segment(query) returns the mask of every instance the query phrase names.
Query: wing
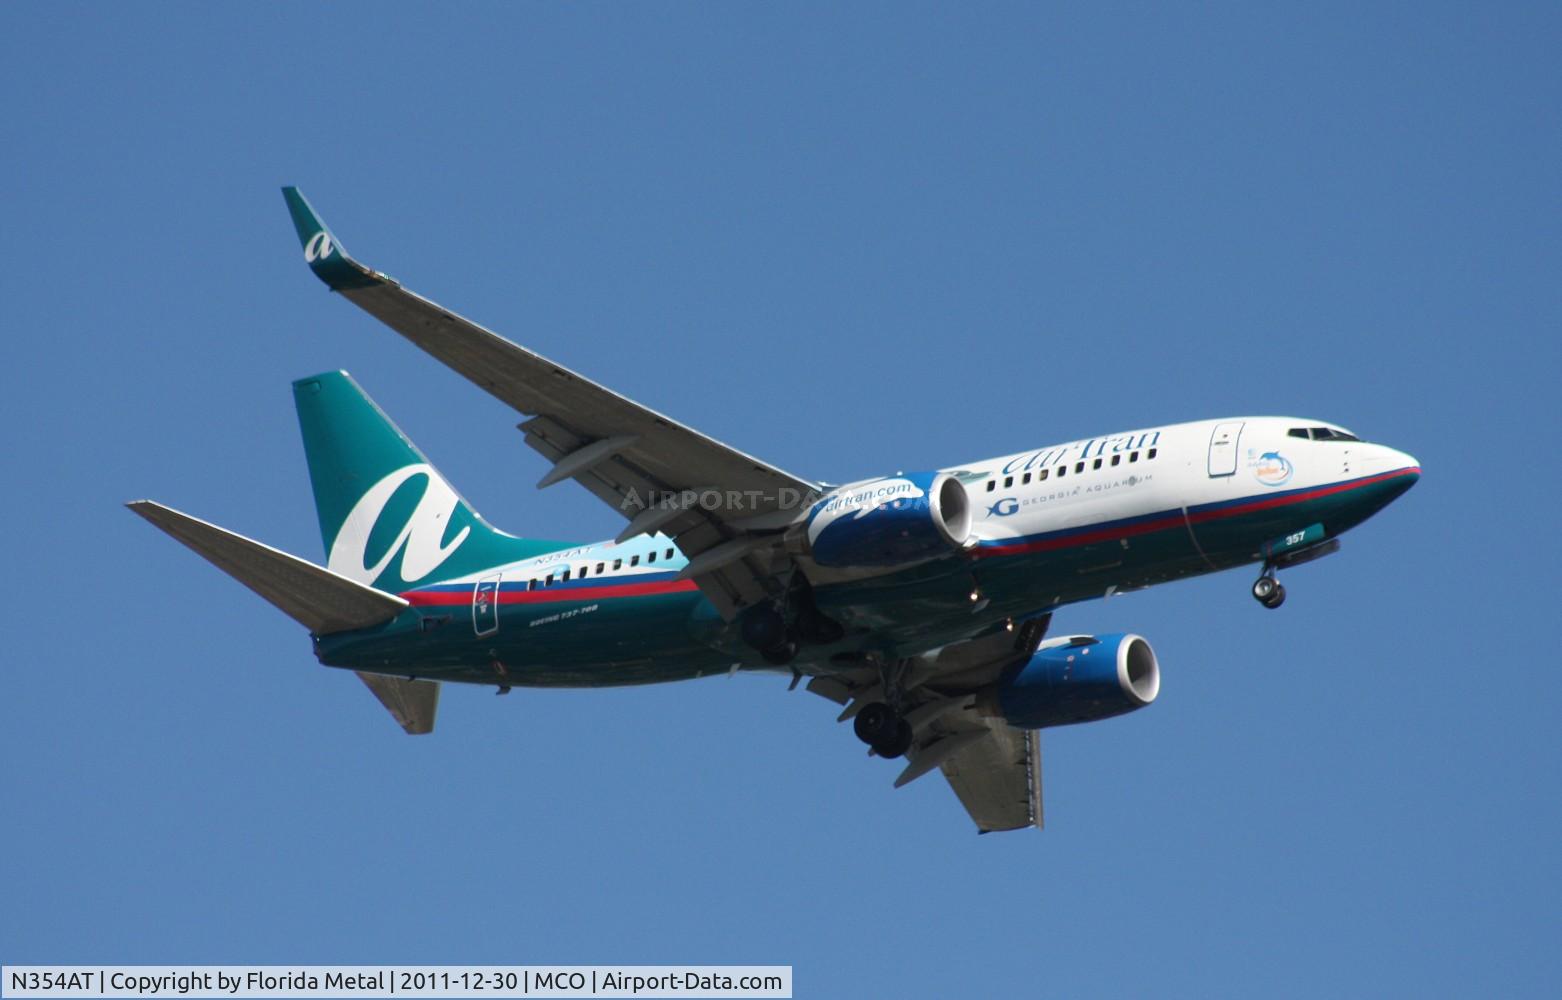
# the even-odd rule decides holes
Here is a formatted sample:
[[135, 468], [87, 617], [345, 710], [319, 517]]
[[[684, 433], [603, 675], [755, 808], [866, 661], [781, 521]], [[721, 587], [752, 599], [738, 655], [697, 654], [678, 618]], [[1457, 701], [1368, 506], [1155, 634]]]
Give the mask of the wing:
[[[939, 649], [925, 656], [901, 661], [888, 672], [901, 692], [902, 715], [914, 732], [906, 766], [894, 782], [897, 789], [936, 769], [941, 771], [981, 833], [1043, 826], [1042, 786], [1039, 732], [1019, 730], [983, 712], [980, 693], [991, 686], [1008, 666], [1035, 653], [1051, 620], [1045, 615], [1024, 623], [1015, 633], [1004, 630]], [[885, 699], [886, 676], [865, 670], [810, 680], [808, 690], [845, 706], [838, 720], [849, 720], [866, 704]]]
[[994, 719], [985, 719], [987, 730], [965, 744], [940, 764], [940, 769], [981, 833], [1043, 826], [1039, 732], [1018, 730]]
[[907, 754], [908, 764], [894, 782], [897, 789], [936, 768], [941, 771], [981, 833], [1043, 826], [1039, 734], [1015, 729], [999, 719], [980, 716], [972, 706], [959, 706], [958, 710], [942, 713], [928, 727], [918, 727], [916, 740]]
[[[441, 307], [349, 257], [295, 187], [283, 191], [310, 268], [327, 285], [460, 374], [530, 418], [519, 425], [527, 444], [554, 464], [538, 484], [541, 488], [571, 478], [630, 519], [619, 540], [658, 530], [674, 538], [690, 562], [683, 574], [693, 578], [725, 617], [775, 591], [789, 560], [780, 549], [780, 533], [820, 492], [819, 487], [721, 443], [614, 392]], [[713, 490], [723, 502], [709, 503]]]

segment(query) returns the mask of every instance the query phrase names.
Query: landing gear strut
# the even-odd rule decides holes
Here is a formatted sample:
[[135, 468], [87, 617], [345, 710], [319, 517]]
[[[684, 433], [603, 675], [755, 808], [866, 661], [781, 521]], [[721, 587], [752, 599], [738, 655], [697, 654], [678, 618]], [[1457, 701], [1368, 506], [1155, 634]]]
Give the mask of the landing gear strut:
[[1286, 596], [1285, 587], [1276, 580], [1274, 566], [1266, 565], [1261, 575], [1254, 583], [1252, 587], [1252, 594], [1265, 608], [1276, 609], [1284, 603]]
[[901, 757], [910, 747], [913, 740], [913, 731], [909, 723], [888, 705], [881, 702], [873, 702], [862, 707], [853, 720], [854, 730], [859, 739], [871, 746], [878, 756], [888, 758]]

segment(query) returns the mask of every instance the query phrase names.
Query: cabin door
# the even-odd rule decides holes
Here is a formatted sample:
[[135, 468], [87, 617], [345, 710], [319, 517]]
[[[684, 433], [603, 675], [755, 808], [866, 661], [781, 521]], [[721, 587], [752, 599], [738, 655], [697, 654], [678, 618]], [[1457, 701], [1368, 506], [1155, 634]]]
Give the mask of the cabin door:
[[498, 604], [500, 584], [503, 574], [493, 574], [479, 580], [473, 590], [473, 621], [475, 634], [479, 636], [489, 635], [498, 629]]
[[1208, 455], [1208, 476], [1213, 477], [1233, 476], [1236, 472], [1239, 440], [1244, 422], [1224, 422], [1216, 425], [1211, 437]]

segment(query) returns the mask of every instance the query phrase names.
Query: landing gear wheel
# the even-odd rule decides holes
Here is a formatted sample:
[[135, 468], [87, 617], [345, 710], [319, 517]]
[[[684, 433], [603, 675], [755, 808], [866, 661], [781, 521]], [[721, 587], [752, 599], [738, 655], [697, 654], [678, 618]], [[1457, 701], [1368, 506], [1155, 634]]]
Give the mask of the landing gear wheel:
[[859, 739], [871, 746], [878, 757], [895, 758], [904, 755], [913, 742], [913, 730], [909, 723], [885, 703], [873, 702], [863, 707], [853, 719], [854, 730]]
[[875, 702], [867, 704], [855, 715], [853, 722], [854, 731], [859, 739], [868, 744], [876, 747], [881, 743], [886, 743], [898, 734], [898, 728], [902, 720], [888, 705], [881, 702]]
[[1275, 609], [1279, 607], [1284, 603], [1286, 596], [1285, 588], [1281, 585], [1276, 583], [1272, 591], [1268, 597], [1261, 602], [1266, 608]]
[[1284, 592], [1279, 583], [1273, 576], [1266, 574], [1257, 578], [1252, 587], [1253, 598], [1268, 606], [1273, 594], [1277, 591]]
[[913, 741], [913, 730], [909, 723], [903, 719], [899, 719], [896, 729], [892, 737], [884, 741], [872, 744], [874, 751], [878, 756], [888, 759], [901, 757], [909, 750]]

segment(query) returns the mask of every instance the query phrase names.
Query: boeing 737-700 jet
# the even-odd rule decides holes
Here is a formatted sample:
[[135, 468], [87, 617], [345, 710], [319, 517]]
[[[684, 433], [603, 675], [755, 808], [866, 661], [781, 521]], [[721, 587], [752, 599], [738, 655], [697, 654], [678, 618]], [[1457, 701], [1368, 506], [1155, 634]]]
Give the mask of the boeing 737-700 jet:
[[876, 756], [907, 759], [895, 786], [940, 769], [981, 832], [1042, 825], [1039, 729], [1108, 718], [1150, 705], [1160, 689], [1160, 668], [1149, 641], [1135, 634], [1048, 636], [1053, 614], [1065, 605], [1233, 567], [1259, 566], [1252, 596], [1271, 609], [1286, 599], [1276, 571], [1337, 551], [1340, 536], [1407, 491], [1420, 477], [1416, 459], [1325, 421], [1280, 417], [1232, 417], [1115, 433], [952, 466], [831, 485], [796, 476], [709, 438], [464, 319], [351, 258], [294, 187], [283, 191], [309, 267], [326, 285], [523, 415], [524, 440], [549, 463], [538, 487], [574, 480], [626, 519], [614, 540], [581, 545], [508, 535], [485, 522], [345, 372], [305, 377], [292, 385], [327, 559], [324, 568], [147, 500], [129, 506], [310, 629], [319, 662], [355, 671], [409, 734], [431, 732], [441, 683], [588, 687], [670, 681], [745, 670], [778, 671], [834, 703]]

